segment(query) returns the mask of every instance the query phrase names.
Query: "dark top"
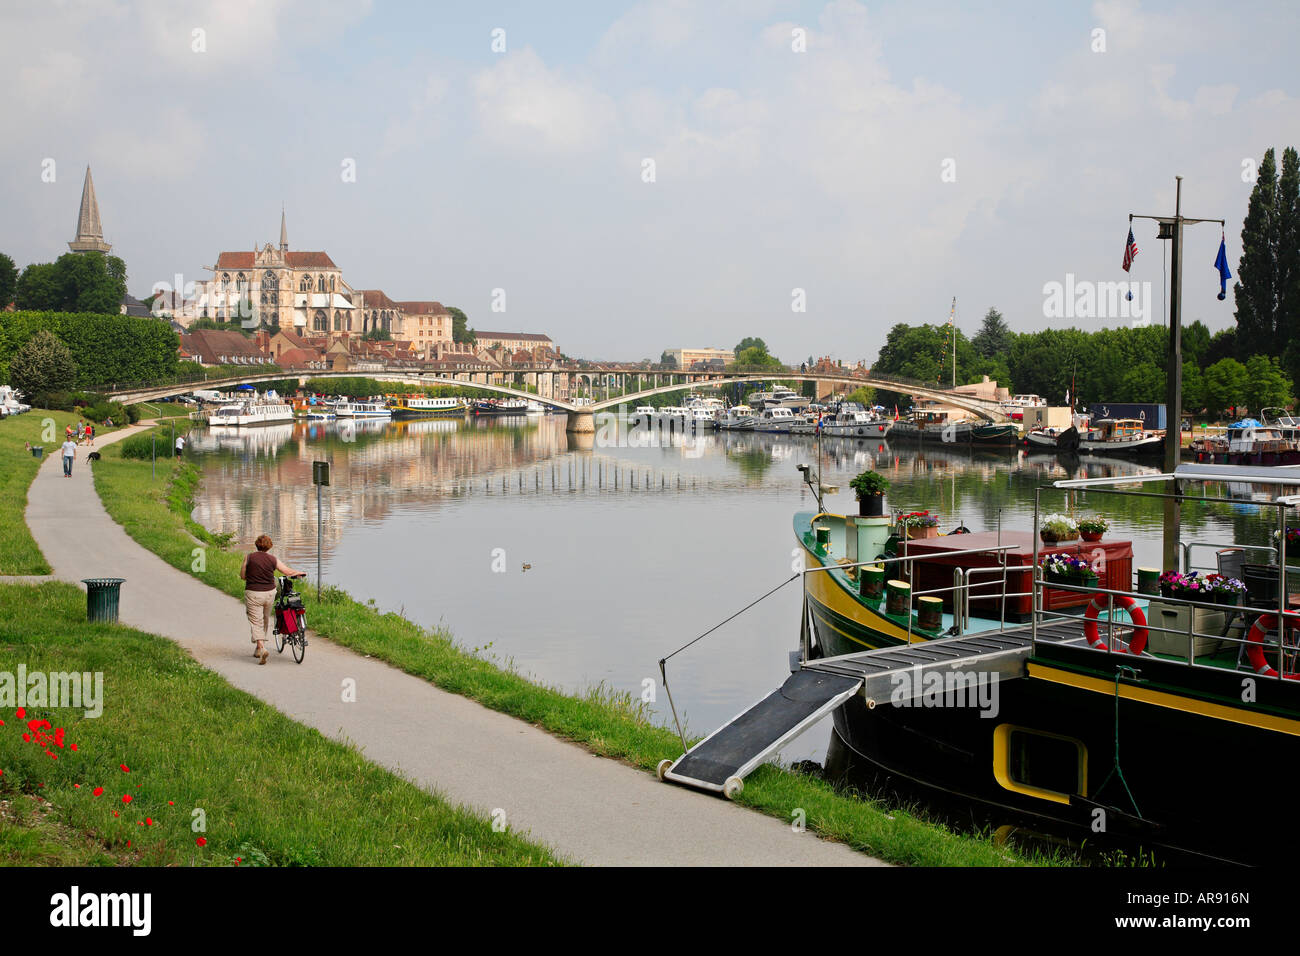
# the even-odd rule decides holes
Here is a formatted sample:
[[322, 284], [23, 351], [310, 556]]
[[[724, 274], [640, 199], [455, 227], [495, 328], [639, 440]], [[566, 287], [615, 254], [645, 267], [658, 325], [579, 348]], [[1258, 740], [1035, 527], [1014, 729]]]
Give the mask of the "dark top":
[[278, 562], [276, 558], [268, 552], [259, 552], [249, 553], [245, 574], [245, 589], [249, 591], [270, 591], [275, 589], [275, 573]]

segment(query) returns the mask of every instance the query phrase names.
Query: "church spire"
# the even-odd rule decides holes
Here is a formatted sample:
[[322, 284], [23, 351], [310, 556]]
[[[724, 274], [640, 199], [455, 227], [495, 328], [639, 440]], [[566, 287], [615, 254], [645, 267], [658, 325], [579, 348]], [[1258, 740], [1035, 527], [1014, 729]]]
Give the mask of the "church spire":
[[101, 222], [90, 167], [88, 165], [84, 181], [76, 237], [68, 246], [74, 252], [97, 251], [108, 253], [111, 249], [111, 245], [104, 241]]
[[284, 208], [282, 203], [282, 217], [280, 235], [280, 251], [283, 253], [287, 252], [287, 231], [285, 213]]

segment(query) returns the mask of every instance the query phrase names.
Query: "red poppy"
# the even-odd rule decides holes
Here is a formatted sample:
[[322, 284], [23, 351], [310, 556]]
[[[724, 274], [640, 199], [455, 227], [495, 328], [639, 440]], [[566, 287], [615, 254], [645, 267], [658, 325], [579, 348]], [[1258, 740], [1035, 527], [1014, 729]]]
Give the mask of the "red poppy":
[[77, 751], [78, 749], [78, 745], [74, 743], [70, 745], [73, 751]]
[[151, 818], [147, 817], [146, 816], [145, 825], [152, 826], [153, 822]]
[[26, 742], [30, 742], [32, 738], [30, 734], [24, 733], [21, 738]]
[[120, 769], [124, 772], [130, 772], [128, 767], [124, 764], [120, 764]]
[[205, 847], [207, 842], [205, 837], [200, 836], [196, 840], [196, 844], [200, 847]]
[[75, 788], [79, 789], [81, 786], [80, 784], [76, 783], [74, 783], [74, 788]]
[[124, 794], [122, 797], [122, 803], [130, 803], [133, 798], [130, 794]]
[[26, 714], [25, 708], [19, 707], [16, 711], [16, 718], [21, 720], [21, 719], [25, 718]]
[[104, 790], [102, 787], [96, 787], [92, 792], [94, 796], [98, 796], [103, 794]]

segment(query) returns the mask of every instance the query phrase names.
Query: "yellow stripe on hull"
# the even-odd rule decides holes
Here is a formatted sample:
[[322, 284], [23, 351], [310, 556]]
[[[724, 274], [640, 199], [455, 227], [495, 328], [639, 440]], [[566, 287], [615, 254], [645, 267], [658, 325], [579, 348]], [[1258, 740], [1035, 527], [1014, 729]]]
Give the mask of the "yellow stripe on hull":
[[[1292, 735], [1300, 736], [1300, 721], [1137, 686], [1122, 683], [1118, 684], [1120, 697], [1151, 705]], [[1116, 691], [1115, 680], [1096, 678], [1031, 661], [1028, 665], [1029, 677], [1091, 691], [1113, 697]]]
[[[909, 643], [908, 631], [879, 612], [873, 611], [850, 594], [833, 576], [833, 571], [820, 571], [804, 575], [808, 596], [826, 608], [864, 628], [903, 644]], [[837, 627], [830, 621], [822, 617], [822, 622], [849, 640], [868, 648], [880, 645], [871, 645]], [[822, 565], [820, 558], [805, 545], [805, 567], [816, 567]], [[909, 640], [914, 643], [928, 639], [925, 634], [914, 630]]]

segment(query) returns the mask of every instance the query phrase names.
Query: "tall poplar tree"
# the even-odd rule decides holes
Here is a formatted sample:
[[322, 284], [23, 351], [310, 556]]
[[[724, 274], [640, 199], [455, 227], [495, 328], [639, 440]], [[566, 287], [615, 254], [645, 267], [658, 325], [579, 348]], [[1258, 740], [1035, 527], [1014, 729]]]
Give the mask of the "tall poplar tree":
[[1277, 172], [1273, 148], [1268, 148], [1258, 168], [1258, 176], [1250, 197], [1241, 235], [1242, 251], [1234, 293], [1239, 344], [1249, 348], [1258, 342], [1276, 341], [1277, 323], [1276, 281], [1277, 277], [1276, 243], [1277, 217]]

